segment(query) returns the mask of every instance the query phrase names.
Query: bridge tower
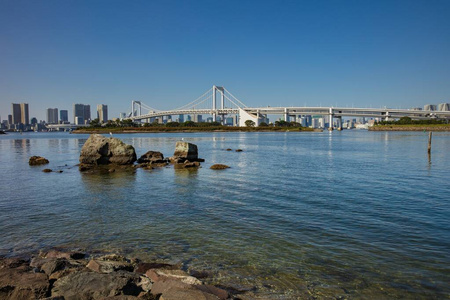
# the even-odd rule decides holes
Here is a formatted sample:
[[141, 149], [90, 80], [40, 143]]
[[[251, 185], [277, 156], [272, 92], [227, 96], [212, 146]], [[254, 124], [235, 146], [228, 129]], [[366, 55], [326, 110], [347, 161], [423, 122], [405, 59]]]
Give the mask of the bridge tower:
[[133, 99], [132, 103], [132, 107], [131, 114], [133, 117], [136, 116], [141, 116], [142, 114], [142, 105], [140, 101], [134, 101]]
[[[217, 107], [216, 98], [216, 93], [218, 90], [221, 94], [221, 98], [220, 109], [223, 110], [225, 101], [224, 89], [223, 87], [219, 87], [215, 85], [213, 85], [212, 92], [213, 92], [212, 107], [213, 112], [212, 116], [213, 118], [213, 122], [216, 122], [217, 118], [218, 111]], [[224, 115], [222, 115], [222, 123], [224, 123]]]

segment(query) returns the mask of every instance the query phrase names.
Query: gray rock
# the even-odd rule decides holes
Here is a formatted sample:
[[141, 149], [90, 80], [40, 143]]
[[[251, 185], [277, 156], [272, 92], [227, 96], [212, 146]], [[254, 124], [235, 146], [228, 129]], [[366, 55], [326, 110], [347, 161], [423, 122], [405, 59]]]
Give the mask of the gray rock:
[[92, 134], [82, 147], [79, 160], [81, 164], [101, 165], [108, 164], [113, 164], [122, 165], [133, 164], [136, 160], [136, 153], [134, 147], [126, 144], [116, 138], [111, 137], [107, 138], [98, 134]]
[[175, 151], [173, 156], [172, 159], [176, 159], [181, 160], [183, 161], [188, 160], [192, 162], [198, 160], [198, 150], [196, 145], [195, 144], [187, 143], [189, 142], [178, 141], [177, 143], [176, 141]]
[[64, 300], [81, 300], [102, 299], [106, 297], [110, 297], [122, 295], [138, 296], [143, 290], [137, 286], [140, 277], [132, 273], [122, 271], [106, 274], [102, 274], [94, 272], [74, 272], [57, 280], [54, 284], [52, 291], [52, 296], [64, 296]]

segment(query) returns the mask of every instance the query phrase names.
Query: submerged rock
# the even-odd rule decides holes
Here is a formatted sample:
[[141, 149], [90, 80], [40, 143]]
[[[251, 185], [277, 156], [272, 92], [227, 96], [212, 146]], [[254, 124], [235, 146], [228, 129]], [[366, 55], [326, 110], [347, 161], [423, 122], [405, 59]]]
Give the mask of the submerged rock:
[[31, 156], [29, 160], [29, 165], [31, 166], [35, 165], [39, 165], [48, 164], [49, 162], [46, 158], [38, 156]]
[[53, 172], [52, 169], [43, 169], [42, 172], [47, 173]]
[[136, 160], [136, 153], [134, 147], [126, 144], [119, 139], [111, 137], [107, 138], [99, 134], [92, 134], [82, 147], [79, 160], [81, 164], [100, 165], [111, 164], [124, 165], [133, 164]]
[[230, 168], [229, 166], [222, 164], [215, 164], [211, 166], [210, 169], [216, 170], [220, 170]]

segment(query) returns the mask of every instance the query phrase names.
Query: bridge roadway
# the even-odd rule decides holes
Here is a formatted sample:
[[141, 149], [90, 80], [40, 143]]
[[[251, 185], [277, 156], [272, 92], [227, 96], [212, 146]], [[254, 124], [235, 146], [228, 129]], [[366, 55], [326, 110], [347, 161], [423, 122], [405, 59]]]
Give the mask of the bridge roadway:
[[389, 119], [400, 118], [406, 116], [416, 119], [445, 118], [450, 119], [450, 111], [431, 111], [404, 109], [378, 108], [350, 108], [328, 107], [269, 107], [245, 108], [230, 108], [211, 110], [213, 109], [201, 109], [179, 110], [157, 111], [142, 115], [130, 117], [133, 120], [141, 120], [155, 117], [159, 117], [171, 115], [201, 115], [206, 114], [211, 115], [215, 114], [218, 115], [241, 114], [241, 110], [248, 114], [258, 117], [262, 115], [283, 115], [286, 121], [288, 116], [301, 115], [317, 115], [338, 117], [367, 117]]

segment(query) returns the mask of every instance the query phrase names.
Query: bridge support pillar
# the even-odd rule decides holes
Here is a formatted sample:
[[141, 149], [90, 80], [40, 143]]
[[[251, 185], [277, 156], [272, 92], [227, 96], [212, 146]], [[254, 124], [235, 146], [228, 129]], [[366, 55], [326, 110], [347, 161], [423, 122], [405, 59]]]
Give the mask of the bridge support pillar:
[[284, 120], [285, 122], [289, 122], [289, 111], [286, 107], [284, 110]]

